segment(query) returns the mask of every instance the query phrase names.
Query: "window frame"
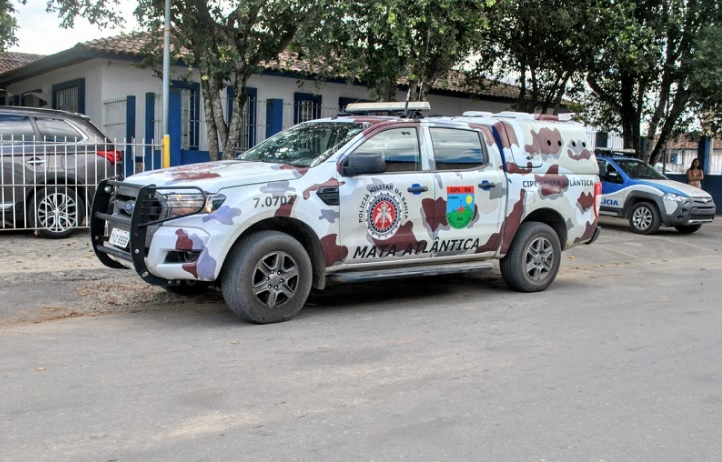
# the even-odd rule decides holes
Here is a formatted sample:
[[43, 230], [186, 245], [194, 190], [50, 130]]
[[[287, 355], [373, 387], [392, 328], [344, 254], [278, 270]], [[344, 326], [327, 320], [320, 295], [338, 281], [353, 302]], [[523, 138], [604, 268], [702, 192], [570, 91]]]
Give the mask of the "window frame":
[[[432, 126], [428, 128], [430, 144], [433, 155], [430, 160], [432, 171], [444, 172], [451, 171], [458, 171], [477, 170], [489, 164], [489, 156], [484, 142], [483, 135], [477, 130], [460, 127], [452, 127]], [[438, 162], [438, 153], [444, 151], [441, 149], [437, 149], [437, 141], [434, 141], [434, 131], [454, 131], [473, 134], [478, 143], [478, 147], [481, 155], [480, 162], [471, 164], [469, 167], [457, 167], [461, 163], [442, 162]], [[439, 168], [445, 164], [450, 165], [455, 165], [455, 167]], [[464, 152], [459, 150], [459, 153]]]
[[[416, 135], [415, 138], [416, 150], [417, 158], [415, 164], [415, 169], [389, 168], [389, 162], [386, 158], [386, 153], [381, 153], [387, 166], [386, 170], [383, 174], [411, 173], [410, 174], [426, 171], [424, 169], [423, 155], [421, 150], [420, 133], [420, 126], [413, 124], [396, 125], [389, 127], [385, 127], [371, 134], [348, 155], [351, 156], [359, 152], [375, 152], [373, 151], [364, 151], [363, 147], [375, 139], [382, 134], [397, 130], [414, 130]], [[397, 162], [397, 164], [404, 164], [404, 162]]]
[[[80, 78], [53, 85], [51, 89], [52, 95], [52, 108], [54, 109], [65, 110], [69, 112], [75, 112], [83, 114], [85, 113], [85, 78]], [[59, 107], [58, 94], [61, 92], [72, 89], [76, 89], [77, 93], [76, 98], [77, 110], [72, 110], [75, 108]]]
[[[293, 109], [294, 125], [304, 122], [321, 118], [322, 96], [313, 94], [296, 92], [294, 95], [294, 104]], [[312, 111], [313, 109], [313, 115], [309, 118], [302, 118], [302, 105], [307, 102], [312, 102], [313, 104]]]

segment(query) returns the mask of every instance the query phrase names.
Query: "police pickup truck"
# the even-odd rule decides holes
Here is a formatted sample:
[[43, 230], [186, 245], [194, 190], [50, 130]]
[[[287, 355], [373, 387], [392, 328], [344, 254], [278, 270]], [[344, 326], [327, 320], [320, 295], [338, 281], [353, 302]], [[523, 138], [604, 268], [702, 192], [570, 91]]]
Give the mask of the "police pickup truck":
[[544, 291], [557, 276], [563, 250], [596, 240], [601, 191], [595, 156], [581, 124], [541, 119], [525, 113], [469, 113], [456, 117], [425, 117], [429, 103], [356, 103], [335, 117], [301, 123], [262, 142], [233, 160], [201, 163], [136, 174], [122, 181], [102, 181], [92, 205], [91, 243], [98, 258], [110, 268], [132, 267], [146, 282], [159, 285], [174, 293], [193, 294], [218, 285], [229, 308], [243, 319], [258, 323], [284, 322], [299, 312], [312, 289], [322, 290], [328, 281], [352, 282], [489, 269], [498, 259], [502, 276], [510, 288], [523, 292]]
[[715, 216], [716, 209], [712, 196], [701, 189], [669, 179], [645, 162], [634, 157], [634, 150], [618, 150], [599, 147], [596, 151], [600, 178], [604, 187], [600, 214], [628, 218], [631, 231], [640, 234], [651, 234], [657, 232], [660, 226], [673, 226], [681, 233], [687, 234], [697, 232], [702, 224], [712, 222]]

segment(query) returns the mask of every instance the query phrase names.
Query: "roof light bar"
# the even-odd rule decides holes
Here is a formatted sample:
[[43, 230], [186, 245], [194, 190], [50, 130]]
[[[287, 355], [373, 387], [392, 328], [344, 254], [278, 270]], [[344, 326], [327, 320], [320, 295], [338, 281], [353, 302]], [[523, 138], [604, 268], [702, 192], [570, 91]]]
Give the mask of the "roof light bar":
[[632, 156], [636, 157], [637, 153], [636, 149], [630, 148], [620, 148], [600, 147], [596, 147], [595, 151], [602, 153], [613, 155]]
[[345, 112], [350, 113], [386, 112], [425, 111], [430, 111], [430, 106], [429, 102], [365, 102], [361, 103], [351, 103], [346, 106]]

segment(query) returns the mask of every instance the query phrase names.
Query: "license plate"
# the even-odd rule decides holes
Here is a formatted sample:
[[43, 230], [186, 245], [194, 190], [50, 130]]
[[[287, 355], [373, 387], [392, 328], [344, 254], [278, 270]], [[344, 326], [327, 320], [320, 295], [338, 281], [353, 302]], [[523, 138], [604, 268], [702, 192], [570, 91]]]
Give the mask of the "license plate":
[[117, 246], [125, 249], [128, 245], [130, 237], [129, 231], [117, 228], [114, 228], [111, 233], [109, 241], [112, 245]]

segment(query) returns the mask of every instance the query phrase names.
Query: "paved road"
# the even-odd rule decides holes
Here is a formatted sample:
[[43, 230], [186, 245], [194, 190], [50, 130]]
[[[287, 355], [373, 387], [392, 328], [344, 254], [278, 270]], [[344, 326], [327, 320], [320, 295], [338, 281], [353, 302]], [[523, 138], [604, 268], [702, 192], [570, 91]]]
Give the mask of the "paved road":
[[[89, 261], [52, 271], [2, 271], [0, 338], [0, 461], [270, 460], [339, 461], [433, 460], [665, 461], [722, 459], [722, 348], [720, 300], [722, 296], [721, 221], [689, 237], [666, 231], [651, 237], [632, 235], [619, 220], [607, 220], [599, 242], [565, 252], [562, 271], [550, 290], [539, 295], [508, 292], [496, 271], [462, 277], [444, 277], [338, 287], [315, 297], [294, 321], [263, 327], [240, 322], [229, 313], [216, 293], [204, 298], [179, 299], [145, 286], [128, 274], [95, 268]], [[25, 250], [48, 244], [22, 235], [0, 235], [0, 239], [14, 239]]]

